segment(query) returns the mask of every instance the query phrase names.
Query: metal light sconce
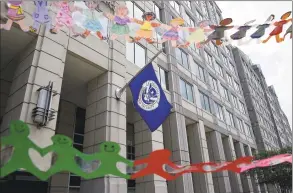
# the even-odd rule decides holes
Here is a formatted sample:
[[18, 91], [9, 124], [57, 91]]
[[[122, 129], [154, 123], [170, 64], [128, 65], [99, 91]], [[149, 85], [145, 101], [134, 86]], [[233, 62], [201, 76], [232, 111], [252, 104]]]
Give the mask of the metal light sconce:
[[34, 108], [32, 112], [33, 121], [39, 125], [40, 126], [46, 126], [46, 125], [49, 121], [53, 120], [56, 112], [55, 111], [51, 109], [52, 97], [58, 94], [54, 91], [53, 90], [53, 82], [50, 81], [48, 85], [49, 86], [42, 87], [38, 89], [39, 93], [37, 104], [37, 107]]

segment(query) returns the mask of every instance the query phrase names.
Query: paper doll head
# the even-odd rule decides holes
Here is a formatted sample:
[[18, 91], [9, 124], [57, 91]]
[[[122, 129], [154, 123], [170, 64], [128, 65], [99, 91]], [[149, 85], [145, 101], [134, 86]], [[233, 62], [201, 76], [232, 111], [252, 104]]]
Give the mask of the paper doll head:
[[103, 142], [100, 146], [100, 151], [102, 152], [113, 153], [117, 153], [117, 155], [120, 151], [121, 150], [119, 145], [117, 143], [108, 141], [107, 142]]
[[290, 11], [288, 12], [287, 12], [281, 16], [281, 20], [285, 20], [291, 15], [291, 11]]
[[97, 8], [99, 3], [98, 1], [84, 1], [86, 6], [91, 10], [93, 10]]
[[127, 7], [124, 5], [118, 5], [115, 9], [115, 13], [116, 15], [124, 17], [128, 15], [129, 11]]
[[145, 12], [142, 16], [143, 20], [150, 21], [157, 19], [156, 18], [156, 14], [152, 12]]
[[225, 18], [227, 19], [223, 19], [220, 23], [221, 26], [226, 26], [232, 23], [233, 22], [232, 18]]
[[171, 25], [174, 26], [180, 26], [184, 24], [184, 20], [181, 18], [174, 18], [176, 19], [172, 19], [170, 22]]

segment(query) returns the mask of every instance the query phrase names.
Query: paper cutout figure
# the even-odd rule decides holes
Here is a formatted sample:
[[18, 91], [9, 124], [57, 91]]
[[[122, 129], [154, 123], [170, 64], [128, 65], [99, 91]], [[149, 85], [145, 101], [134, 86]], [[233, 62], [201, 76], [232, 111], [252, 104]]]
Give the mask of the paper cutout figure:
[[69, 0], [65, 0], [65, 1], [58, 2], [54, 2], [51, 4], [59, 8], [58, 12], [55, 18], [56, 23], [54, 28], [50, 29], [50, 32], [53, 34], [57, 34], [62, 27], [65, 26], [67, 27], [73, 32], [74, 36], [78, 36], [79, 34], [75, 31], [72, 16], [72, 12], [79, 9], [76, 9], [75, 6], [72, 10], [70, 7]]
[[50, 18], [47, 6], [47, 1], [43, 0], [35, 0], [34, 3], [36, 7], [35, 12], [33, 14], [33, 18], [34, 22], [32, 27], [31, 25], [29, 28], [31, 32], [36, 33], [39, 28], [41, 24], [45, 24], [46, 26], [46, 30], [50, 30], [51, 28], [51, 18]]
[[111, 20], [115, 22], [114, 23], [111, 29], [112, 34], [110, 38], [112, 40], [114, 40], [118, 38], [118, 36], [124, 36], [126, 40], [126, 41], [131, 42], [133, 42], [132, 41], [129, 36], [129, 34], [130, 30], [128, 25], [131, 21], [131, 20], [128, 16], [129, 10], [128, 12], [128, 8], [124, 5], [120, 5], [115, 8], [115, 16], [109, 13], [105, 14], [106, 17]]
[[167, 41], [171, 41], [172, 48], [173, 47], [177, 47], [177, 42], [179, 39], [179, 30], [186, 30], [190, 28], [185, 28], [180, 26], [184, 24], [184, 20], [181, 18], [175, 18], [170, 21], [170, 25], [172, 26], [165, 25], [161, 25], [161, 27], [167, 29], [168, 31], [163, 34], [162, 39], [159, 43], [163, 43]]
[[141, 39], [145, 39], [148, 43], [154, 43], [153, 38], [153, 27], [157, 27], [161, 25], [161, 24], [155, 22], [151, 22], [156, 19], [156, 17], [155, 13], [151, 12], [146, 12], [142, 15], [143, 21], [137, 19], [133, 19], [134, 22], [141, 25], [140, 29], [136, 32], [136, 37], [135, 35], [134, 41], [137, 42], [141, 40]]
[[64, 171], [73, 173], [86, 179], [89, 179], [87, 175], [79, 166], [76, 162], [75, 160], [75, 156], [78, 156], [84, 160], [89, 161], [93, 159], [93, 156], [82, 153], [74, 148], [72, 140], [69, 137], [57, 134], [51, 138], [53, 142], [53, 145], [47, 147], [42, 150], [41, 152], [43, 156], [50, 152], [54, 152], [57, 156], [56, 162], [55, 162], [42, 178], [46, 179], [55, 174], [59, 172], [64, 172]]
[[75, 2], [75, 4], [80, 3], [84, 4], [85, 8], [86, 9], [83, 9], [82, 13], [84, 17], [82, 23], [78, 26], [80, 26], [86, 30], [81, 34], [81, 37], [85, 38], [89, 36], [91, 32], [96, 34], [99, 38], [100, 40], [104, 40], [107, 38], [103, 36], [101, 32], [103, 29], [103, 27], [100, 21], [99, 22], [99, 17], [103, 15], [102, 13], [100, 14], [95, 10], [98, 6], [98, 1], [87, 1], [85, 2]]
[[291, 158], [292, 161], [292, 155], [288, 154], [279, 154], [281, 155], [272, 156], [272, 157], [260, 160], [256, 160], [251, 163], [252, 164], [248, 164], [245, 166], [241, 167], [241, 171], [239, 172], [243, 172], [254, 168], [261, 167], [267, 167], [279, 164], [285, 162], [290, 162], [290, 159], [287, 159], [290, 158]]
[[255, 22], [255, 20], [251, 20], [251, 21], [245, 23], [244, 25], [237, 28], [238, 30], [238, 31], [230, 36], [231, 40], [235, 40], [238, 41], [238, 45], [242, 45], [244, 44], [243, 39], [246, 35], [248, 30], [256, 26], [251, 26], [248, 24]]
[[212, 40], [216, 40], [216, 45], [220, 45], [222, 44], [221, 39], [224, 38], [225, 34], [225, 31], [231, 29], [235, 27], [233, 26], [227, 26], [233, 22], [234, 21], [230, 18], [225, 18], [227, 19], [223, 19], [218, 26], [216, 25], [210, 25], [210, 28], [215, 30], [214, 31], [214, 32], [209, 35], [205, 41], [200, 44], [206, 44], [210, 42]]
[[12, 156], [10, 159], [0, 170], [1, 177], [4, 177], [22, 168], [43, 180], [45, 179], [41, 177], [44, 176], [44, 172], [40, 171], [33, 163], [29, 155], [29, 149], [34, 149], [40, 153], [41, 152], [41, 148], [40, 148], [31, 141], [28, 137], [30, 133], [29, 127], [23, 122], [19, 120], [15, 121], [11, 121], [9, 129], [10, 129], [10, 134], [9, 136], [1, 137], [1, 146], [8, 145], [12, 145], [14, 149]]
[[261, 43], [261, 39], [260, 39], [265, 33], [266, 28], [267, 28], [271, 25], [267, 22], [273, 21], [275, 17], [275, 15], [271, 14], [267, 20], [266, 20], [264, 24], [259, 25], [255, 28], [257, 28], [257, 32], [256, 30], [253, 34], [252, 33], [250, 37], [253, 38], [250, 40], [257, 39], [260, 41], [257, 43]]
[[117, 163], [120, 162], [127, 164], [129, 167], [133, 167], [133, 162], [119, 155], [120, 149], [121, 151], [119, 144], [118, 144], [114, 142], [103, 142], [100, 146], [100, 152], [93, 154], [93, 158], [100, 160], [101, 164], [100, 162], [99, 168], [91, 173], [87, 174], [88, 179], [89, 178], [95, 178], [104, 176], [109, 174], [127, 179], [130, 179], [130, 175], [124, 174], [117, 169]]
[[13, 22], [17, 23], [24, 32], [30, 31], [29, 30], [29, 29], [24, 23], [24, 19], [25, 17], [24, 12], [21, 6], [23, 1], [21, 0], [8, 0], [8, 2], [7, 2], [9, 5], [7, 15], [8, 20], [6, 24], [2, 24], [0, 25], [0, 29], [10, 30], [13, 23]]
[[159, 175], [167, 180], [173, 180], [177, 178], [177, 177], [181, 175], [181, 173], [175, 174], [177, 175], [172, 175], [163, 170], [163, 165], [165, 164], [170, 166], [174, 168], [175, 169], [182, 169], [172, 162], [170, 161], [171, 153], [169, 150], [164, 149], [162, 150], [158, 150], [151, 152], [151, 154], [146, 158], [139, 160], [135, 160], [134, 162], [134, 166], [140, 165], [143, 164], [147, 164], [146, 168], [143, 169], [137, 172], [131, 176], [131, 179], [136, 179], [136, 178], [145, 176], [153, 174]]
[[267, 43], [270, 39], [271, 37], [275, 36], [277, 44], [278, 43], [279, 43], [283, 41], [283, 38], [280, 38], [280, 34], [281, 34], [283, 30], [283, 26], [289, 22], [291, 21], [292, 23], [292, 18], [290, 19], [286, 19], [291, 15], [291, 11], [290, 11], [288, 12], [287, 12], [281, 16], [281, 21], [275, 22], [274, 25], [276, 26], [274, 30], [270, 33], [268, 38], [267, 39], [263, 41], [263, 43]]
[[292, 23], [291, 26], [287, 29], [285, 34], [284, 35], [282, 39], [283, 39], [284, 42], [286, 36], [289, 34], [290, 34], [290, 39], [292, 39]]
[[209, 21], [205, 20], [200, 22], [196, 25], [199, 27], [195, 28], [190, 28], [189, 32], [190, 31], [191, 32], [189, 36], [188, 36], [186, 40], [186, 43], [187, 44], [178, 46], [178, 47], [182, 47], [186, 48], [191, 44], [195, 43], [197, 49], [201, 47], [201, 42], [205, 41], [207, 33], [214, 31], [213, 29], [209, 28]]

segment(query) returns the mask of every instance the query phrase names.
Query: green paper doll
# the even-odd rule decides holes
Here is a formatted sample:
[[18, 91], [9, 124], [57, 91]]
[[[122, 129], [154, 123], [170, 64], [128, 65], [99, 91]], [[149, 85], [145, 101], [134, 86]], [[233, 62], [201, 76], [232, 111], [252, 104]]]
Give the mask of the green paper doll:
[[109, 174], [123, 178], [128, 179], [130, 179], [130, 175], [124, 174], [120, 172], [116, 166], [118, 162], [126, 163], [129, 167], [133, 167], [133, 162], [119, 155], [120, 149], [120, 145], [114, 142], [103, 142], [100, 146], [100, 152], [93, 154], [96, 160], [100, 160], [100, 164], [98, 168], [94, 171], [93, 172], [88, 174], [88, 177], [92, 179], [93, 178], [103, 177], [104, 176]]
[[55, 174], [59, 172], [66, 171], [73, 173], [86, 179], [90, 179], [87, 176], [88, 173], [84, 172], [76, 162], [75, 160], [75, 156], [79, 156], [82, 159], [86, 161], [90, 161], [94, 159], [93, 155], [89, 155], [82, 153], [73, 147], [72, 146], [73, 142], [72, 141], [69, 137], [62, 135], [57, 134], [51, 138], [53, 142], [53, 145], [47, 147], [42, 150], [42, 154], [44, 155], [50, 152], [53, 152], [57, 154], [57, 158], [56, 161], [46, 173], [45, 179], [46, 177], [46, 179]]
[[8, 162], [1, 168], [0, 169], [1, 177], [4, 177], [22, 168], [34, 175], [38, 177], [42, 180], [44, 180], [42, 177], [44, 176], [44, 172], [40, 171], [34, 164], [31, 160], [30, 156], [29, 155], [29, 149], [34, 149], [40, 153], [41, 155], [41, 148], [40, 148], [31, 141], [28, 137], [30, 133], [29, 127], [23, 122], [19, 120], [15, 120], [17, 121], [11, 121], [10, 126], [10, 135], [8, 136], [1, 137], [1, 146], [8, 145], [12, 145], [14, 149], [12, 156]]

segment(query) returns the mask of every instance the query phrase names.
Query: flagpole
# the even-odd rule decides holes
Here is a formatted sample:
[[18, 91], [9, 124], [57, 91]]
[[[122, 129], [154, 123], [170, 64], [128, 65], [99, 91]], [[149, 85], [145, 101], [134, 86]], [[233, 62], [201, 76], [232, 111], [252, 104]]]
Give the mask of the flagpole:
[[156, 59], [159, 55], [160, 54], [164, 51], [163, 50], [162, 48], [158, 53], [145, 64], [145, 66], [138, 71], [135, 76], [132, 77], [130, 81], [129, 81], [120, 89], [116, 89], [115, 93], [117, 101], [118, 99], [119, 101], [123, 92], [127, 87], [132, 80], [142, 71], [146, 68], [148, 64], [149, 64]]

